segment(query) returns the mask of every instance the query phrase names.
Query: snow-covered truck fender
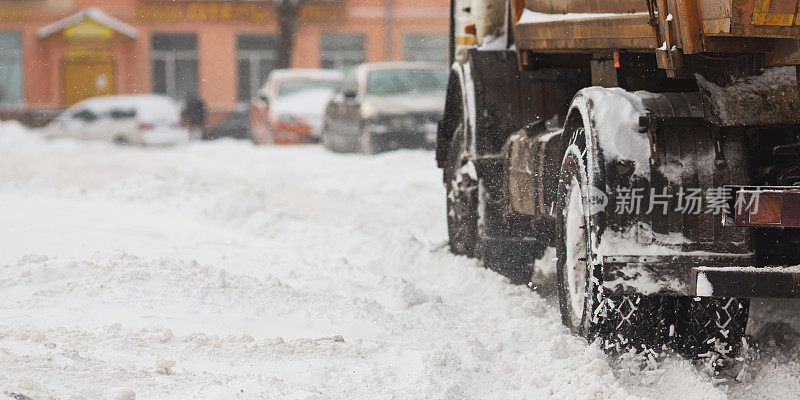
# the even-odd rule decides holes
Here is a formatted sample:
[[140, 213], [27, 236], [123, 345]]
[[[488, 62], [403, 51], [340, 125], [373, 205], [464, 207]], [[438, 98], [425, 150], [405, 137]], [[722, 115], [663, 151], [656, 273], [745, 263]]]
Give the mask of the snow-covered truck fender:
[[[443, 116], [439, 123], [437, 131], [437, 139], [435, 151], [438, 168], [444, 168], [449, 147], [455, 132], [459, 125], [464, 129], [465, 139], [471, 142], [473, 137], [471, 128], [475, 123], [474, 92], [469, 64], [454, 63], [451, 68], [446, 93], [445, 108]], [[467, 146], [470, 150], [473, 146]]]
[[475, 165], [474, 139], [474, 93], [469, 65], [454, 63], [451, 69], [446, 95], [445, 110], [437, 130], [436, 156], [437, 164], [443, 171], [443, 182], [446, 188], [448, 234], [450, 249], [456, 254], [475, 257], [478, 238], [478, 172]]
[[590, 202], [591, 216], [589, 241], [596, 259], [591, 261], [603, 272], [599, 278], [605, 293], [626, 294], [694, 295], [691, 268], [699, 266], [718, 266], [753, 265], [755, 256], [751, 235], [748, 229], [722, 226], [722, 217], [701, 209], [697, 214], [681, 211], [679, 194], [699, 189], [703, 194], [726, 185], [747, 185], [749, 164], [744, 132], [733, 130], [723, 131], [706, 121], [698, 93], [666, 93], [630, 92], [617, 88], [590, 87], [579, 91], [573, 99], [562, 136], [562, 154], [577, 156], [586, 175], [585, 197]]

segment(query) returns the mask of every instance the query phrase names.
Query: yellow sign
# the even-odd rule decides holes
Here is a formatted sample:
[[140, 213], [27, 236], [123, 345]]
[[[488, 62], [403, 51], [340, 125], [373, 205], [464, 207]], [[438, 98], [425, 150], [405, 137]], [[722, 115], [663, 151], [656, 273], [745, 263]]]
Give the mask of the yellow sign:
[[[266, 23], [270, 21], [271, 16], [275, 14], [274, 7], [270, 2], [250, 3], [203, 1], [205, 2], [187, 2], [183, 4], [171, 4], [145, 5], [137, 7], [135, 21], [140, 22], [151, 22], [230, 23]], [[301, 23], [333, 21], [341, 20], [344, 15], [344, 9], [339, 1], [320, 1], [304, 4], [299, 12], [298, 19]]]
[[78, 24], [67, 27], [63, 31], [64, 38], [70, 40], [109, 40], [113, 38], [114, 34], [113, 30], [101, 24], [90, 19], [85, 19]]
[[0, 7], [0, 21], [23, 21], [27, 19], [29, 12], [28, 8], [16, 7]]
[[186, 4], [154, 5], [146, 5], [136, 8], [136, 22], [181, 22], [202, 23], [206, 22], [231, 23], [247, 22], [252, 23], [269, 23], [270, 14], [265, 5], [251, 3], [247, 4], [233, 3], [193, 2]]
[[344, 18], [344, 8], [340, 3], [334, 2], [313, 2], [303, 5], [299, 12], [298, 19], [301, 23], [309, 23], [322, 22], [339, 21]]

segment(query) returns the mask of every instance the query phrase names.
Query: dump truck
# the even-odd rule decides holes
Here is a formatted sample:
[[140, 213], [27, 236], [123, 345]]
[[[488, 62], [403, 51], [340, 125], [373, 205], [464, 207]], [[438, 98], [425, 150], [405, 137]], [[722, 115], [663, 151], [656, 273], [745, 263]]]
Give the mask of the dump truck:
[[[446, 189], [449, 244], [453, 253], [479, 258], [517, 283], [555, 281], [563, 322], [570, 330], [609, 349], [659, 350], [668, 346], [692, 356], [704, 356], [722, 364], [743, 347], [751, 298], [800, 298], [800, 109], [797, 66], [800, 62], [800, 11], [797, 0], [451, 0], [451, 66], [444, 117], [438, 125], [436, 155]], [[554, 252], [553, 263], [533, 261]]]

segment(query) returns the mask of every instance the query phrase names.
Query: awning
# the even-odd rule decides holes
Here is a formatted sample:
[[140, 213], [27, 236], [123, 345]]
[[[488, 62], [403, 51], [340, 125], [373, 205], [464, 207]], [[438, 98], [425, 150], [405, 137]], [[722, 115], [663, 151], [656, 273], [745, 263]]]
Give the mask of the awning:
[[131, 39], [135, 39], [138, 35], [138, 30], [132, 26], [114, 18], [98, 8], [92, 7], [81, 10], [74, 14], [41, 28], [37, 32], [37, 37], [41, 39], [47, 38], [62, 31], [67, 38], [93, 39], [110, 39], [116, 33]]

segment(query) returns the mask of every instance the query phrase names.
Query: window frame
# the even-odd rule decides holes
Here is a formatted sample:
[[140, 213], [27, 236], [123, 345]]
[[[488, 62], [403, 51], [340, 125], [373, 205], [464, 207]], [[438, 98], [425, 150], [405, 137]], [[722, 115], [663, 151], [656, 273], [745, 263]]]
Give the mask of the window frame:
[[[151, 79], [151, 92], [166, 95], [176, 99], [183, 99], [184, 95], [176, 92], [178, 78], [176, 74], [177, 66], [177, 61], [195, 61], [197, 70], [196, 90], [199, 96], [201, 80], [199, 73], [200, 67], [199, 63], [198, 40], [198, 35], [194, 32], [173, 32], [168, 33], [151, 33], [150, 38], [150, 57]], [[194, 36], [194, 50], [181, 49], [169, 50], [154, 49], [153, 44], [155, 36]], [[165, 87], [164, 93], [155, 90], [155, 79], [152, 75], [153, 65], [156, 60], [164, 61]]]
[[[269, 71], [276, 70], [275, 66], [278, 60], [277, 35], [273, 33], [237, 33], [236, 38], [236, 72], [237, 76], [236, 95], [236, 99], [237, 103], [242, 104], [252, 101], [258, 94], [262, 86], [266, 83], [268, 74], [264, 76], [263, 82], [260, 82], [261, 72], [261, 61], [271, 62], [273, 66]], [[243, 49], [240, 48], [240, 39], [248, 36], [255, 37], [260, 36], [265, 38], [268, 37], [275, 41], [275, 47], [267, 50]], [[241, 98], [240, 88], [242, 79], [239, 68], [242, 61], [246, 61], [249, 65], [250, 75], [248, 79], [249, 93], [249, 98], [245, 99]]]
[[[405, 61], [420, 62], [426, 62], [438, 64], [441, 62], [444, 66], [449, 63], [449, 56], [447, 56], [448, 43], [446, 34], [427, 32], [406, 32], [402, 34], [403, 48], [403, 58]], [[435, 37], [441, 39], [444, 46], [441, 50], [444, 57], [435, 60], [431, 59], [426, 59], [422, 60], [410, 57], [410, 49], [415, 46], [409, 46], [409, 44], [423, 42], [427, 39], [433, 38]], [[415, 50], [423, 49], [426, 51], [436, 48], [432, 47], [429, 48], [418, 46]], [[431, 51], [430, 53], [440, 54], [438, 50], [436, 51]]]
[[[361, 63], [366, 62], [367, 54], [367, 37], [366, 33], [360, 32], [335, 32], [325, 31], [320, 34], [320, 64], [321, 68], [337, 70], [335, 69], [345, 70]], [[346, 49], [336, 48], [328, 49], [325, 47], [326, 43], [330, 43], [330, 41], [326, 41], [326, 37], [358, 37], [360, 44], [360, 49]], [[326, 68], [325, 63], [329, 60], [333, 62], [332, 66]], [[352, 60], [354, 62], [347, 62]]]
[[26, 101], [25, 84], [25, 77], [23, 39], [22, 31], [18, 30], [0, 30], [0, 35], [15, 35], [17, 38], [19, 46], [15, 49], [10, 50], [6, 49], [0, 49], [0, 58], [7, 58], [15, 60], [18, 64], [20, 69], [19, 86], [19, 91], [20, 95], [18, 100], [12, 101], [5, 101], [0, 97], [0, 107], [4, 108], [23, 107]]

